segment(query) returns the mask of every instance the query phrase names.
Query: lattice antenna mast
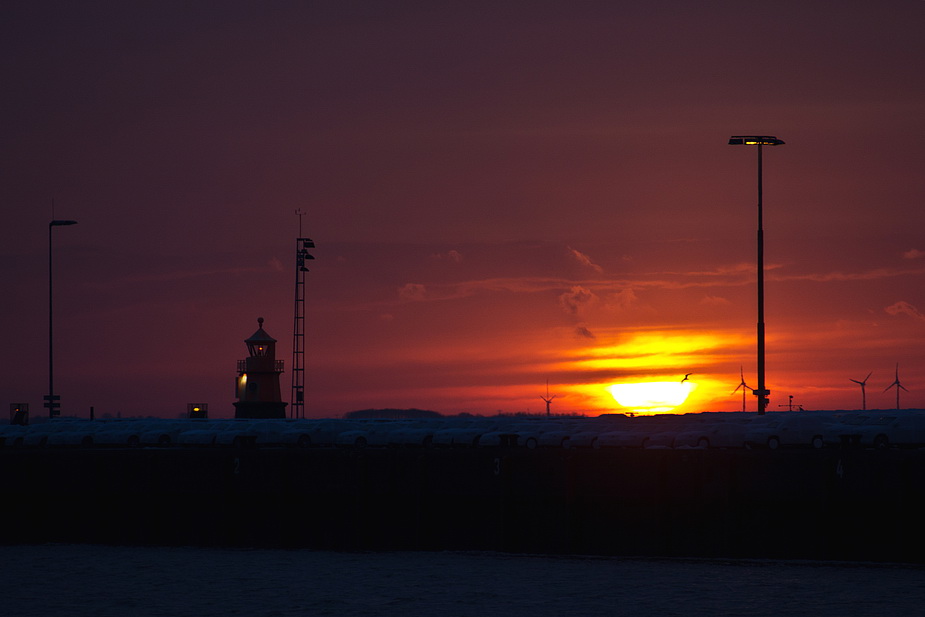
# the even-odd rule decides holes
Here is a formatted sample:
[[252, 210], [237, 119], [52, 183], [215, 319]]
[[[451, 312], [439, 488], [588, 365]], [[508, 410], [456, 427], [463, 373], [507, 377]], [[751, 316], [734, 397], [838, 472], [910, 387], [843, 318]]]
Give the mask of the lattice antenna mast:
[[292, 385], [290, 408], [290, 418], [304, 418], [305, 378], [304, 356], [305, 352], [305, 273], [309, 271], [305, 265], [305, 261], [315, 259], [307, 250], [316, 247], [310, 238], [302, 237], [302, 218], [305, 213], [300, 208], [294, 212], [299, 218], [299, 234], [296, 245], [295, 286], [293, 336]]

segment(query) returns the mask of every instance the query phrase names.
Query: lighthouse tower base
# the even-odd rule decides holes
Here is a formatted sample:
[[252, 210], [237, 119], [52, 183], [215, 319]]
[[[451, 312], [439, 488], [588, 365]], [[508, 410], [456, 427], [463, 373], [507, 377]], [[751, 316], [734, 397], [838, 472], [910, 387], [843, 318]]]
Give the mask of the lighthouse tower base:
[[233, 404], [235, 408], [235, 419], [286, 419], [285, 409], [287, 404], [286, 402], [266, 402], [238, 401]]

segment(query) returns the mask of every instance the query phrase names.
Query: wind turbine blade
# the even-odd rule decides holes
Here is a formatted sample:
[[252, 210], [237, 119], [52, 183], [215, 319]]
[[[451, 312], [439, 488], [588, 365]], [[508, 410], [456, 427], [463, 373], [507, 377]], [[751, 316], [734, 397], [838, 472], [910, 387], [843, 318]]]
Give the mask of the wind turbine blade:
[[903, 390], [908, 392], [908, 391], [905, 387], [898, 383], [896, 385]]
[[864, 380], [865, 384], [868, 379], [869, 379], [872, 374], [872, 372], [870, 372]]

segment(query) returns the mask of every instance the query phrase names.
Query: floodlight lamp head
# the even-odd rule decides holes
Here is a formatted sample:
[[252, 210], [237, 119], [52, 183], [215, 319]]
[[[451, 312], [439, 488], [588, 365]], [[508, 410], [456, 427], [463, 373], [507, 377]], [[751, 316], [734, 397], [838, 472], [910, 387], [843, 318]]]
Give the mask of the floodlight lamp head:
[[731, 136], [727, 145], [759, 145], [770, 146], [785, 145], [784, 141], [779, 139], [774, 136]]
[[49, 226], [64, 226], [77, 224], [77, 221], [73, 220], [52, 220], [49, 224]]

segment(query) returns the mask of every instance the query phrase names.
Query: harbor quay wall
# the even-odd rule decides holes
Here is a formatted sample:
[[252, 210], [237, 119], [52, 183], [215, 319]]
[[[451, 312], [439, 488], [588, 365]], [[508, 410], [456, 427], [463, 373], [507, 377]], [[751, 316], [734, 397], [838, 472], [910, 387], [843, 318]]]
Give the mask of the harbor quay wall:
[[925, 562], [925, 450], [730, 450], [454, 448], [229, 448], [0, 449], [0, 543], [55, 542], [300, 547], [337, 550], [491, 550], [515, 552], [639, 556], [765, 558]]

